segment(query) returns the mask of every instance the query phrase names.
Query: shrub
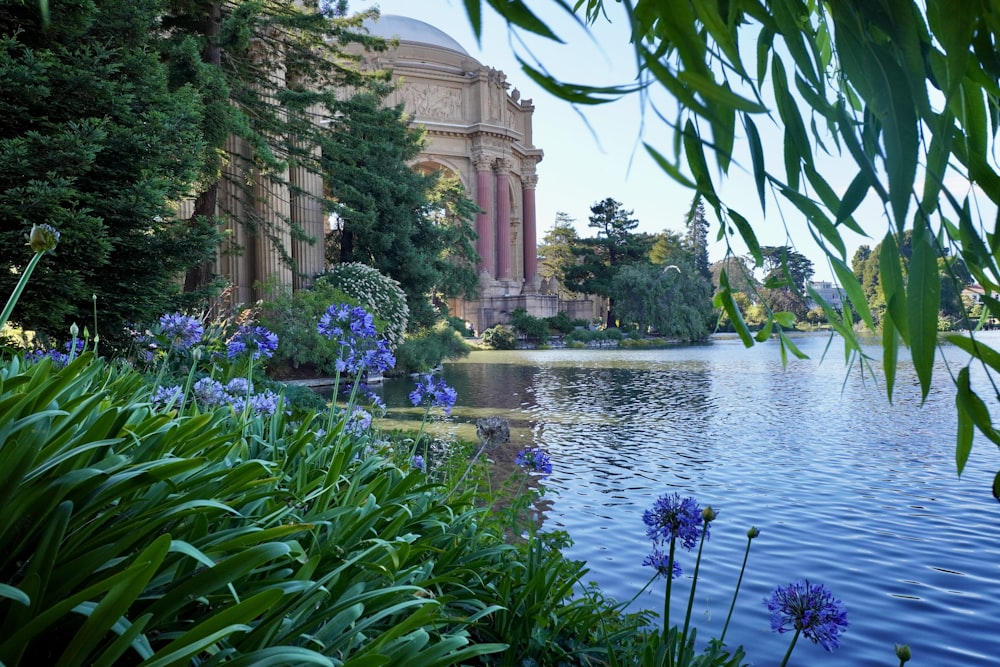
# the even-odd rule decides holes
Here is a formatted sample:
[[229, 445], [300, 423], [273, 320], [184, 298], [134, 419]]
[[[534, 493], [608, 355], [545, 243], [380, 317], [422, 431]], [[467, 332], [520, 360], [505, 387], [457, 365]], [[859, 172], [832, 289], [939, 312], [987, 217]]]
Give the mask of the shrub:
[[503, 325], [497, 325], [484, 331], [482, 335], [482, 339], [484, 344], [493, 349], [502, 350], [510, 350], [516, 348], [516, 338], [514, 332], [509, 328]]
[[574, 330], [576, 326], [566, 313], [561, 311], [554, 316], [546, 319], [549, 328], [562, 334], [567, 334]]
[[548, 341], [549, 335], [548, 323], [543, 319], [537, 318], [528, 314], [524, 308], [516, 308], [511, 315], [511, 325], [515, 331], [521, 333], [528, 340], [544, 343]]
[[464, 338], [473, 338], [473, 331], [467, 321], [455, 316], [448, 316], [444, 319], [448, 324], [450, 326]]
[[426, 372], [440, 365], [443, 360], [459, 358], [468, 355], [472, 348], [448, 321], [442, 321], [432, 327], [413, 334], [408, 334], [396, 350], [397, 371], [405, 373]]
[[358, 263], [342, 263], [334, 266], [315, 280], [317, 285], [325, 284], [338, 289], [352, 298], [355, 302], [384, 323], [380, 331], [393, 348], [401, 342], [409, 321], [409, 310], [404, 292], [397, 281], [382, 274], [372, 267]]

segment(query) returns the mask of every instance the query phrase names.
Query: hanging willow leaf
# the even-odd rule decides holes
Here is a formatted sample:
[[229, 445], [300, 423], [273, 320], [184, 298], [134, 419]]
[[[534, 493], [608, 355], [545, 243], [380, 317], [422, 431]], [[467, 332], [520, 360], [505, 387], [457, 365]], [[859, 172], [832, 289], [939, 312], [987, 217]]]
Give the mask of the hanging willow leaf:
[[905, 344], [910, 345], [909, 327], [908, 323], [909, 319], [905, 289], [902, 274], [900, 253], [894, 236], [891, 232], [886, 234], [881, 243], [879, 262], [879, 276], [887, 308], [887, 316], [892, 320], [897, 331]]
[[766, 211], [765, 192], [766, 176], [764, 156], [759, 133], [754, 122], [749, 114], [743, 114], [742, 116], [751, 155], [754, 179], [760, 201], [762, 213]]
[[937, 267], [937, 253], [930, 234], [926, 228], [926, 221], [916, 223], [912, 239], [913, 252], [909, 265], [907, 292], [908, 325], [913, 364], [921, 387], [921, 394], [924, 400], [929, 392], [937, 343], [938, 312], [940, 300], [940, 279]]

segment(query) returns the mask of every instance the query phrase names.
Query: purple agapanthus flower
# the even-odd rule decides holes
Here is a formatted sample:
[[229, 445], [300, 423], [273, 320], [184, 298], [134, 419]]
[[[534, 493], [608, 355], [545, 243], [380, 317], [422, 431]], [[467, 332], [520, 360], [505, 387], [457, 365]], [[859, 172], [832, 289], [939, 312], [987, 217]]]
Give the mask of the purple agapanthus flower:
[[681, 576], [682, 572], [682, 568], [676, 560], [672, 563], [672, 568], [670, 563], [669, 554], [655, 547], [652, 551], [644, 560], [642, 566], [650, 566], [655, 568], [660, 576], [666, 577], [669, 573], [675, 579]]
[[25, 354], [25, 360], [36, 363], [47, 357], [51, 359], [53, 363], [56, 367], [65, 367], [70, 361], [69, 355], [58, 350], [51, 350], [35, 349]]
[[847, 611], [842, 601], [836, 599], [823, 584], [810, 584], [808, 580], [800, 580], [786, 586], [777, 588], [764, 601], [770, 613], [771, 630], [781, 633], [800, 629], [802, 634], [828, 651], [838, 648], [840, 643], [840, 635], [848, 628]]
[[362, 435], [366, 433], [370, 427], [372, 422], [372, 414], [361, 408], [355, 407], [346, 420], [344, 427], [346, 431], [354, 435]]
[[225, 392], [232, 396], [245, 396], [253, 392], [253, 384], [246, 378], [240, 376], [229, 381], [225, 386]]
[[226, 404], [230, 398], [224, 386], [219, 382], [211, 378], [205, 377], [195, 382], [192, 388], [195, 398], [199, 406], [203, 408], [211, 408]]
[[701, 531], [704, 527], [706, 540], [708, 536], [708, 526], [704, 524], [701, 508], [693, 497], [681, 498], [677, 492], [661, 496], [655, 501], [653, 507], [644, 512], [643, 521], [647, 528], [646, 535], [655, 542], [668, 543], [677, 539], [685, 549], [693, 549], [697, 544]]
[[178, 313], [161, 316], [159, 321], [161, 332], [170, 341], [173, 348], [179, 350], [185, 350], [199, 343], [204, 333], [204, 327], [196, 318]]
[[64, 345], [64, 349], [69, 353], [73, 353], [77, 355], [83, 352], [85, 347], [86, 343], [83, 339], [72, 339], [74, 340], [67, 341]]
[[422, 455], [417, 454], [413, 456], [411, 464], [413, 468], [422, 472], [425, 470], [425, 461]]
[[533, 447], [528, 447], [516, 453], [515, 464], [524, 468], [533, 470], [547, 476], [552, 473], [553, 467], [549, 455], [539, 448]]
[[159, 386], [151, 397], [151, 401], [157, 409], [162, 409], [168, 406], [177, 407], [183, 404], [184, 398], [182, 386], [171, 386], [169, 387]]
[[338, 373], [361, 376], [366, 374], [373, 375], [381, 374], [395, 366], [395, 358], [386, 339], [379, 336], [374, 324], [374, 317], [363, 308], [340, 304], [329, 306], [317, 325], [318, 333], [331, 340], [335, 340], [339, 347], [335, 368]]
[[263, 357], [268, 358], [272, 357], [278, 346], [278, 336], [261, 326], [242, 325], [227, 345], [227, 354], [230, 359], [249, 351], [255, 361]]
[[431, 407], [442, 407], [446, 415], [450, 415], [451, 410], [457, 399], [457, 393], [455, 389], [446, 385], [443, 379], [435, 378], [433, 374], [424, 374], [418, 382], [414, 391], [409, 394], [409, 398], [414, 406], [427, 405]]

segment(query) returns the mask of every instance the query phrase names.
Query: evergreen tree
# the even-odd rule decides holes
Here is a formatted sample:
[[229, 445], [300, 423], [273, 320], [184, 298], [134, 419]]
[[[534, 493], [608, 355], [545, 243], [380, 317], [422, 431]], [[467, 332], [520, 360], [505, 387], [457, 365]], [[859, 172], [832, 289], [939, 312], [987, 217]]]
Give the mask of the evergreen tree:
[[455, 179], [441, 179], [438, 173], [412, 169], [409, 162], [419, 154], [422, 144], [422, 131], [407, 125], [402, 107], [384, 107], [381, 94], [359, 94], [343, 103], [351, 121], [342, 127], [332, 129], [321, 139], [323, 167], [327, 186], [334, 197], [338, 228], [330, 236], [326, 251], [330, 262], [362, 262], [397, 280], [407, 295], [413, 326], [424, 326], [436, 319], [430, 300], [474, 295], [477, 286], [475, 236], [471, 223], [479, 209], [468, 199]]
[[105, 342], [119, 341], [128, 323], [146, 322], [181, 304], [175, 277], [211, 255], [214, 232], [208, 225], [173, 220], [168, 203], [182, 198], [197, 176], [207, 149], [202, 133], [206, 107], [190, 87], [169, 88], [167, 71], [157, 55], [156, 40], [161, 8], [158, 0], [123, 3], [118, 0], [53, 3], [51, 22], [44, 26], [35, 3], [6, 2], [0, 5], [0, 157], [0, 277], [0, 293], [9, 291], [30, 256], [23, 237], [33, 224], [50, 223], [63, 234], [55, 255], [38, 267], [12, 318], [16, 324], [63, 340], [71, 323], [93, 327], [93, 307], [96, 300], [99, 333]]
[[559, 286], [559, 297], [570, 298], [575, 293], [565, 287], [567, 270], [577, 262], [573, 249], [579, 242], [579, 236], [573, 224], [575, 220], [566, 213], [558, 211], [552, 228], [545, 233], [542, 244], [538, 248], [539, 259], [538, 274], [544, 279], [557, 279]]
[[692, 254], [696, 271], [707, 280], [711, 280], [711, 275], [708, 250], [708, 234], [709, 226], [705, 213], [704, 203], [701, 196], [696, 195], [692, 203], [692, 207], [687, 216], [686, 225], [686, 231], [684, 239], [685, 244]]
[[607, 198], [592, 205], [588, 226], [597, 230], [597, 236], [581, 239], [573, 251], [579, 261], [566, 269], [567, 287], [573, 291], [607, 297], [609, 304], [606, 325], [610, 327], [616, 326], [617, 318], [614, 311], [615, 300], [611, 293], [612, 280], [621, 266], [645, 260], [653, 241], [652, 237], [646, 234], [632, 234], [638, 225], [638, 220], [632, 218], [632, 211], [625, 210], [621, 203], [611, 198]]

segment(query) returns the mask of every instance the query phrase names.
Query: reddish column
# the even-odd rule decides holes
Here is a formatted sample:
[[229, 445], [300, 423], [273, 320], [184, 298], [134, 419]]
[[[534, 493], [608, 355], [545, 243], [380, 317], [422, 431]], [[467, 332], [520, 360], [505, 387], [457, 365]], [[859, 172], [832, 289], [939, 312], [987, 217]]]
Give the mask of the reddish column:
[[504, 159], [497, 159], [496, 190], [496, 237], [497, 259], [497, 279], [502, 280], [508, 280], [512, 279], [511, 260], [510, 215], [509, 162]]
[[537, 274], [537, 242], [535, 194], [537, 182], [537, 176], [533, 174], [526, 174], [522, 180], [523, 218], [523, 229], [522, 238], [524, 277], [526, 283], [530, 282]]
[[477, 252], [480, 256], [479, 271], [485, 270], [492, 276], [496, 276], [496, 259], [494, 245], [493, 215], [490, 162], [488, 158], [480, 157], [474, 161], [477, 177], [476, 193], [477, 203], [482, 212], [476, 215], [476, 230], [478, 237], [476, 247]]

